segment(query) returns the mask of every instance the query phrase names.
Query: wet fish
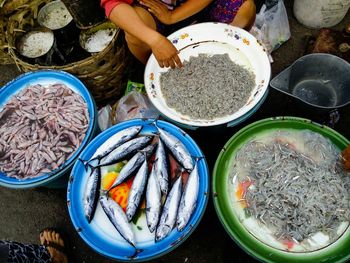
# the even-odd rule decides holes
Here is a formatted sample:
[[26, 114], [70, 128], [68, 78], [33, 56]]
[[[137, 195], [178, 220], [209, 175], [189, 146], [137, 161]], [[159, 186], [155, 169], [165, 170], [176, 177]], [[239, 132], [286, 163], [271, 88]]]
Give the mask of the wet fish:
[[110, 221], [119, 233], [124, 239], [126, 241], [135, 248], [135, 243], [134, 234], [131, 226], [127, 219], [127, 218], [122, 208], [111, 198], [109, 198], [105, 195], [104, 195], [100, 197], [100, 203], [105, 213], [109, 219]]
[[81, 160], [86, 168], [87, 168], [88, 164], [95, 160], [99, 160], [105, 157], [106, 156], [118, 147], [135, 137], [141, 130], [143, 126], [133, 126], [118, 132], [112, 136], [101, 145], [97, 150], [98, 154], [94, 154], [92, 158], [88, 160]]
[[172, 153], [176, 159], [185, 169], [190, 171], [193, 169], [193, 165], [192, 158], [190, 154], [182, 142], [173, 135], [161, 128], [160, 128], [155, 124], [159, 132], [160, 137], [163, 141], [167, 147]]
[[99, 191], [101, 183], [101, 179], [100, 168], [95, 168], [97, 169], [92, 169], [87, 180], [86, 187], [85, 185], [84, 200], [84, 212], [85, 216], [89, 223], [91, 222], [94, 216], [96, 208], [99, 195]]
[[173, 185], [164, 205], [160, 220], [156, 230], [156, 234], [155, 239], [156, 242], [161, 240], [165, 238], [172, 230], [175, 223], [179, 206], [181, 196], [182, 186], [182, 178], [180, 175]]
[[163, 142], [159, 139], [158, 146], [156, 152], [156, 160], [157, 160], [155, 168], [155, 172], [157, 176], [160, 186], [162, 192], [166, 195], [168, 192], [168, 177], [169, 179], [168, 170], [168, 166], [166, 154]]
[[177, 217], [177, 227], [179, 231], [182, 231], [189, 221], [190, 218], [192, 214], [196, 207], [197, 197], [198, 199], [199, 185], [199, 179], [198, 166], [197, 168], [198, 163], [196, 163], [193, 170], [192, 171], [189, 176], [182, 195], [181, 197], [179, 209]]
[[157, 177], [155, 173], [155, 164], [153, 164], [152, 170], [149, 176], [147, 185], [146, 194], [146, 218], [148, 227], [151, 233], [154, 231], [158, 223], [160, 214], [161, 206], [161, 192], [159, 183]]
[[145, 159], [148, 159], [151, 155], [155, 147], [155, 145], [150, 145], [145, 148], [132, 157], [124, 167], [123, 167], [118, 176], [112, 185], [109, 190], [110, 190], [122, 183], [123, 181], [131, 175], [141, 166]]
[[153, 136], [143, 136], [131, 140], [121, 145], [115, 149], [104, 158], [98, 166], [99, 167], [111, 165], [117, 163], [117, 162], [122, 160], [127, 156], [131, 155], [148, 144], [151, 140]]
[[130, 190], [128, 198], [128, 202], [126, 210], [126, 215], [128, 219], [129, 223], [131, 221], [138, 207], [145, 188], [147, 182], [148, 172], [148, 167], [147, 160], [145, 157], [142, 165], [138, 171], [133, 181], [132, 186]]

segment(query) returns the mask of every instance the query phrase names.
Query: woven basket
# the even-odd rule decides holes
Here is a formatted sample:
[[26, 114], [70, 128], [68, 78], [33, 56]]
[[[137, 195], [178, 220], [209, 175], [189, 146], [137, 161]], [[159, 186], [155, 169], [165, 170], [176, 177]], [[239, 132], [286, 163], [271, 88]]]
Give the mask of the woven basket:
[[130, 60], [131, 56], [126, 46], [123, 32], [118, 29], [114, 38], [108, 46], [102, 51], [83, 60], [62, 66], [43, 66], [35, 64], [30, 64], [22, 60], [17, 55], [15, 45], [16, 39], [27, 30], [35, 25], [38, 12], [42, 6], [51, 0], [35, 0], [17, 10], [18, 11], [10, 16], [7, 26], [7, 31], [6, 38], [9, 45], [9, 52], [12, 58], [19, 69], [26, 72], [44, 69], [53, 69], [66, 71], [78, 77], [88, 88], [92, 94], [97, 104], [100, 106], [117, 101], [124, 91], [126, 85], [127, 77], [125, 73], [127, 65]]

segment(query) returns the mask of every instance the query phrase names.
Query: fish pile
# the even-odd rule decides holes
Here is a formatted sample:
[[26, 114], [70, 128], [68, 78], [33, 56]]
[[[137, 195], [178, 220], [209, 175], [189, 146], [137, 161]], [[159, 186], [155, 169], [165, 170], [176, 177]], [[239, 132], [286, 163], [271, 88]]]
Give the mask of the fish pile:
[[191, 56], [188, 61], [184, 61], [184, 67], [180, 69], [171, 69], [165, 72], [161, 73], [159, 81], [162, 94], [164, 96], [166, 104], [177, 112], [195, 119], [205, 119], [210, 120], [226, 116], [232, 115], [245, 105], [249, 98], [255, 86], [255, 74], [249, 69], [232, 61], [228, 54], [218, 54], [211, 56], [204, 54], [199, 54], [197, 57]]
[[[144, 135], [138, 136], [144, 126], [133, 126], [116, 133], [99, 147], [100, 151], [95, 152], [91, 159], [82, 161], [86, 169], [91, 171], [88, 176], [84, 194], [84, 211], [86, 219], [90, 223], [93, 219], [98, 201], [109, 219], [116, 229], [125, 240], [136, 249], [134, 235], [130, 223], [140, 206], [142, 200], [145, 195], [146, 219], [148, 228], [151, 233], [155, 232], [155, 242], [159, 241], [167, 237], [176, 224], [179, 231], [183, 230], [188, 223], [196, 206], [199, 189], [199, 177], [197, 161], [193, 162], [192, 157], [183, 143], [173, 135], [158, 126], [155, 121], [159, 136], [156, 143], [153, 136]], [[132, 157], [122, 169], [110, 188], [106, 191], [101, 191], [101, 172], [100, 168], [126, 160], [128, 157]], [[108, 197], [108, 192], [133, 176], [134, 177], [128, 197], [126, 212], [113, 199]], [[182, 167], [182, 171], [186, 171], [190, 174], [184, 187], [183, 186], [181, 173], [170, 188], [169, 166], [166, 149], [169, 151]], [[153, 156], [155, 161], [150, 162]]]
[[248, 212], [262, 223], [270, 228], [277, 240], [290, 240], [296, 243], [301, 242], [320, 231], [328, 235], [333, 242], [338, 236], [338, 227], [342, 222], [349, 221], [350, 215], [349, 190], [350, 178], [348, 173], [342, 169], [339, 151], [330, 140], [314, 132], [308, 131], [301, 131], [297, 142], [303, 145], [303, 149], [287, 140], [282, 140], [278, 136], [268, 142], [253, 140], [244, 145], [237, 153], [236, 160], [248, 176], [248, 180], [241, 182], [247, 186], [241, 201], [246, 202]]
[[20, 179], [33, 178], [50, 172], [65, 163], [79, 147], [85, 136], [89, 123], [89, 116], [87, 106], [83, 98], [65, 85], [61, 83], [54, 83], [56, 84], [44, 85], [37, 84], [28, 86], [7, 101], [0, 113], [0, 171], [10, 177], [14, 177]]

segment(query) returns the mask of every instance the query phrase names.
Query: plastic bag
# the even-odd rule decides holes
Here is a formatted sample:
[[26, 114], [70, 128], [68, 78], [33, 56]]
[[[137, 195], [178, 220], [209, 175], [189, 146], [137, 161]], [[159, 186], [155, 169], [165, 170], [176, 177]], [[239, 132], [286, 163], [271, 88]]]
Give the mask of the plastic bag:
[[253, 33], [264, 45], [269, 53], [277, 49], [278, 47], [289, 39], [291, 35], [290, 30], [287, 13], [283, 0], [278, 0], [276, 4], [267, 9], [266, 3], [263, 5], [259, 13], [257, 14], [254, 26], [259, 30], [254, 30], [258, 33]]
[[136, 91], [132, 91], [125, 96], [120, 99], [118, 103], [116, 108], [115, 121], [117, 123], [131, 119], [138, 118], [158, 118], [159, 114], [155, 107], [151, 103], [148, 98], [148, 97]]
[[112, 126], [112, 123], [110, 115], [111, 115], [112, 107], [109, 105], [106, 106], [102, 108], [98, 111], [98, 124], [101, 131], [103, 131]]

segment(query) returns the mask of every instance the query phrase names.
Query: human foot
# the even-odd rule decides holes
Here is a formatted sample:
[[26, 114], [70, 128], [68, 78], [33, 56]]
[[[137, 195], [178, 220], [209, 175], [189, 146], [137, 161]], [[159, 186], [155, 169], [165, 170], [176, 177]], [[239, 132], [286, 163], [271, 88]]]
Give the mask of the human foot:
[[64, 242], [59, 233], [58, 233], [53, 230], [44, 230], [40, 235], [40, 241], [41, 245], [44, 245], [50, 254], [51, 255], [51, 259], [53, 263], [68, 263], [68, 259], [67, 256], [64, 251], [65, 251]]

